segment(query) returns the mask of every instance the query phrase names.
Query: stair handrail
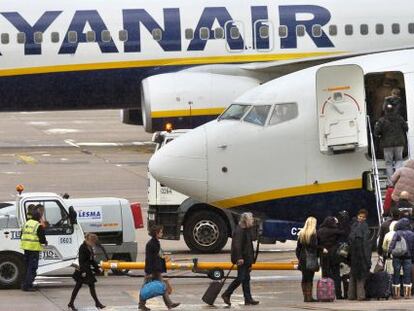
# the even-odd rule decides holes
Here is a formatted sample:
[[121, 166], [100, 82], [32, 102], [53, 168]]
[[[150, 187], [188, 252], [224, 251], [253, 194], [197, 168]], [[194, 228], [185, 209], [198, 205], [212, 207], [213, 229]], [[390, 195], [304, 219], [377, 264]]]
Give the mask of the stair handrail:
[[372, 130], [371, 121], [370, 123], [370, 118], [367, 114], [367, 121], [368, 125], [369, 133], [371, 148], [371, 158], [373, 174], [374, 178], [375, 191], [376, 203], [379, 223], [380, 227], [383, 222], [383, 211], [384, 213], [381, 191], [381, 187], [379, 177], [378, 165], [377, 163], [376, 152], [374, 142], [374, 138]]

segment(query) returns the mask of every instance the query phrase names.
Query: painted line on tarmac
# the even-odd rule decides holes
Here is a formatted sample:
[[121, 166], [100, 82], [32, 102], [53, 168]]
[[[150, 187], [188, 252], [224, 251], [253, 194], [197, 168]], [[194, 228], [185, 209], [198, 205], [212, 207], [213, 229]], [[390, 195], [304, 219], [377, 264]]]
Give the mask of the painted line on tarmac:
[[17, 158], [26, 164], [37, 164], [37, 160], [34, 158], [30, 156], [26, 155], [19, 155], [21, 154], [17, 155]]
[[72, 146], [77, 148], [88, 147], [121, 147], [142, 146], [150, 146], [155, 144], [151, 141], [141, 142], [119, 143], [113, 142], [74, 142], [76, 141], [69, 139], [65, 139], [64, 142]]

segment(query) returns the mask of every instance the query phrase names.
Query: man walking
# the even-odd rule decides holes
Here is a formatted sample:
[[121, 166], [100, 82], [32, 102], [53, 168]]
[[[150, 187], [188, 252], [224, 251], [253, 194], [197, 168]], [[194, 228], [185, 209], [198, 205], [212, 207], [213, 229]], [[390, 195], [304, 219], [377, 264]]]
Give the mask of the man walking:
[[223, 301], [230, 306], [231, 304], [230, 298], [234, 291], [242, 284], [243, 292], [245, 301], [245, 305], [256, 305], [260, 303], [252, 298], [250, 288], [250, 273], [251, 267], [254, 262], [254, 252], [252, 240], [252, 234], [251, 230], [254, 225], [254, 219], [252, 213], [243, 213], [241, 217], [238, 225], [233, 233], [231, 251], [231, 259], [233, 264], [237, 264], [238, 276], [229, 286], [222, 296]]
[[23, 282], [22, 287], [22, 291], [36, 291], [33, 287], [33, 283], [37, 273], [39, 258], [39, 254], [43, 249], [42, 244], [47, 245], [44, 229], [40, 224], [40, 220], [41, 216], [38, 211], [33, 211], [31, 217], [24, 225], [22, 229], [21, 238], [21, 242], [20, 247], [24, 250], [24, 254], [26, 269], [26, 275]]
[[395, 170], [403, 166], [403, 152], [406, 141], [406, 132], [408, 131], [408, 127], [407, 123], [400, 115], [392, 105], [386, 105], [385, 116], [379, 119], [375, 126], [374, 134], [380, 138], [380, 144], [384, 151], [384, 157], [386, 165], [386, 169], [388, 180], [388, 184], [391, 185], [391, 178], [394, 172], [394, 168], [393, 164], [395, 161]]

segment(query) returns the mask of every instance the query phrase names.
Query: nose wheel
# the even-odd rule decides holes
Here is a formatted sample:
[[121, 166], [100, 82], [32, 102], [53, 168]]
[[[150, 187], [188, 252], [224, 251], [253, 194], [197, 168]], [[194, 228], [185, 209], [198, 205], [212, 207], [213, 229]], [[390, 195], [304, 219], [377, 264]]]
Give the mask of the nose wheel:
[[184, 225], [184, 238], [187, 245], [193, 252], [208, 253], [220, 252], [227, 242], [228, 238], [228, 227], [222, 215], [212, 211], [196, 211], [190, 214]]

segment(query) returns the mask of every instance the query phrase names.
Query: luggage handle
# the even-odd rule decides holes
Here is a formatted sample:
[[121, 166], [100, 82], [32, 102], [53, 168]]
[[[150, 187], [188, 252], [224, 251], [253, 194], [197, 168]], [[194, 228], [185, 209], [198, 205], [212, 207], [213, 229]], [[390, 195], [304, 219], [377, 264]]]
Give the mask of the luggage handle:
[[233, 269], [235, 265], [234, 263], [229, 270], [226, 275], [221, 282], [223, 284], [224, 286], [224, 284], [228, 278]]

